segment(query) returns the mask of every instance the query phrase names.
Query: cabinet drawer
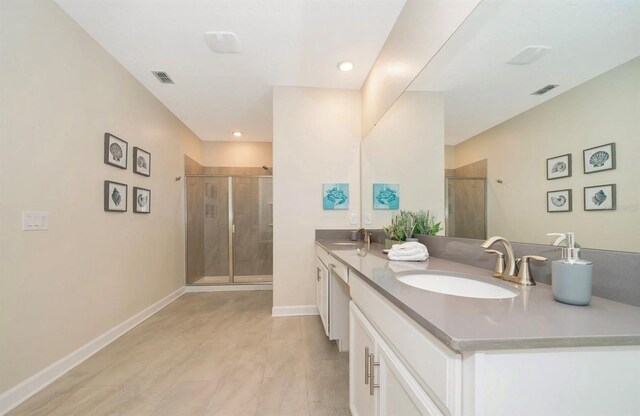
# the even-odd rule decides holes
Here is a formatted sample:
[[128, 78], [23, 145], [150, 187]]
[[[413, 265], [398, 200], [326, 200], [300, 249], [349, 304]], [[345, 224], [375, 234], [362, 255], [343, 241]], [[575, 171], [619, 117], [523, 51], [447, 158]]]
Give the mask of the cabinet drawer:
[[342, 263], [329, 254], [326, 250], [319, 246], [316, 246], [317, 250], [317, 255], [320, 259], [327, 267], [331, 273], [335, 274], [341, 278], [344, 282], [348, 284], [349, 278], [348, 268]]
[[461, 415], [462, 399], [462, 356], [447, 347], [416, 323], [403, 312], [391, 303], [358, 277], [354, 277], [350, 283], [351, 296], [355, 304], [359, 307], [419, 383], [434, 401], [448, 414]]

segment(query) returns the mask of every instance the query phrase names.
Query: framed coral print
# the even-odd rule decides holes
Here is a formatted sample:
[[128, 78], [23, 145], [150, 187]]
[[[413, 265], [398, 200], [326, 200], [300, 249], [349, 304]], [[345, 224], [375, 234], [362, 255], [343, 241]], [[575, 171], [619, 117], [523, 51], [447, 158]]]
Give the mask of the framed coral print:
[[104, 138], [104, 163], [123, 169], [127, 169], [128, 146], [127, 142], [109, 133], [105, 133]]
[[399, 184], [373, 183], [373, 209], [380, 210], [398, 210], [400, 206], [399, 188]]
[[343, 183], [334, 183], [330, 184], [323, 184], [323, 210], [340, 210], [349, 208], [349, 184]]
[[150, 161], [151, 157], [150, 153], [138, 147], [133, 147], [133, 169], [134, 173], [139, 174], [145, 176], [150, 176], [150, 167], [151, 163]]
[[584, 188], [584, 210], [589, 211], [616, 210], [616, 184], [605, 184], [607, 185], [602, 185], [587, 187]]
[[583, 159], [584, 173], [588, 174], [602, 171], [611, 170], [616, 168], [615, 150], [615, 142], [583, 150]]
[[104, 183], [104, 211], [115, 212], [127, 212], [127, 185], [121, 183], [105, 180]]
[[562, 212], [572, 212], [572, 189], [562, 189], [564, 190], [548, 191], [547, 194], [547, 212], [551, 213]]
[[571, 163], [571, 154], [567, 154], [558, 156], [547, 159], [546, 163], [547, 171], [547, 180], [557, 179], [561, 178], [570, 177], [572, 168]]

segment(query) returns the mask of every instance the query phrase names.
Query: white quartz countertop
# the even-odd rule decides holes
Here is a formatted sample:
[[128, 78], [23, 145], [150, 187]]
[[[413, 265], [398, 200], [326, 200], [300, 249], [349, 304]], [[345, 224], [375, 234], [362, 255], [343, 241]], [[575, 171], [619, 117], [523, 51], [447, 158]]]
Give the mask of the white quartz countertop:
[[[491, 277], [491, 271], [438, 258], [431, 257], [425, 262], [390, 262], [382, 251], [383, 245], [372, 244], [370, 252], [364, 257], [357, 254], [354, 247], [334, 244], [340, 240], [318, 240], [317, 244], [329, 251], [334, 257], [351, 269], [350, 279], [359, 277], [453, 350], [461, 352], [485, 350], [595, 346], [609, 346], [640, 345], [640, 308], [593, 296], [589, 306], [573, 306], [554, 301], [550, 285], [542, 284], [526, 287], [506, 282]], [[475, 279], [513, 288], [519, 292], [517, 297], [506, 299], [480, 299], [441, 294], [415, 288], [397, 280], [397, 274], [412, 270], [465, 274]]]

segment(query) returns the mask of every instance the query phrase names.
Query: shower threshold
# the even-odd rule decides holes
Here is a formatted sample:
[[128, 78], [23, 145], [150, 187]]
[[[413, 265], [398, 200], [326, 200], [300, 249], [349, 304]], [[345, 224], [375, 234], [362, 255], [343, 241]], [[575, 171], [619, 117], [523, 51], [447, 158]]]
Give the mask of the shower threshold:
[[[247, 275], [245, 276], [235, 276], [234, 280], [234, 284], [259, 284], [272, 283], [272, 275]], [[230, 281], [229, 276], [206, 276], [190, 284], [193, 285], [202, 285], [231, 284]]]

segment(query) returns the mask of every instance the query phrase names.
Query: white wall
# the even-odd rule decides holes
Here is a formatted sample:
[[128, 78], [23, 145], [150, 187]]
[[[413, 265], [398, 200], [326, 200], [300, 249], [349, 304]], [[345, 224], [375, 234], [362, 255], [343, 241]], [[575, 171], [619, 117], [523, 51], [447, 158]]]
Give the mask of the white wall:
[[[274, 308], [304, 305], [315, 305], [315, 254], [314, 229], [355, 228], [359, 225], [350, 225], [349, 214], [354, 213], [359, 217], [360, 192], [359, 179], [359, 148], [361, 133], [360, 91], [286, 87], [275, 87], [273, 94], [274, 133], [273, 138], [274, 192]], [[322, 183], [350, 183], [350, 210], [326, 211], [322, 210]]]
[[371, 224], [363, 223], [366, 228], [379, 229], [391, 223], [391, 216], [399, 211], [373, 210], [373, 183], [388, 183], [400, 185], [400, 210], [428, 210], [444, 223], [444, 110], [442, 93], [428, 92], [405, 92], [363, 140], [361, 152], [362, 162], [362, 204], [363, 218], [371, 217]]
[[[184, 243], [183, 182], [174, 182], [174, 177], [183, 175], [183, 154], [200, 160], [200, 140], [126, 71], [56, 5], [49, 0], [2, 0], [1, 7], [1, 87], [0, 240], [0, 393], [5, 391], [184, 285]], [[151, 178], [132, 174], [131, 159], [127, 171], [103, 164], [103, 134], [110, 132], [128, 141], [130, 150], [136, 145], [151, 153]], [[103, 211], [103, 182], [107, 179], [129, 184], [129, 213], [107, 213]], [[49, 211], [49, 231], [25, 232], [21, 230], [21, 214], [23, 210]], [[131, 192], [134, 185], [152, 189], [151, 215], [131, 213]]]
[[400, 96], [477, 5], [481, 0], [407, 0], [406, 3], [368, 75], [362, 87], [363, 135], [367, 134]]
[[[640, 57], [631, 61], [585, 83], [456, 146], [455, 160], [458, 167], [486, 158], [488, 159], [488, 235], [501, 235], [515, 241], [550, 243], [546, 233], [574, 231], [580, 244], [585, 247], [638, 252], [640, 248], [640, 194], [637, 181], [640, 174], [638, 159], [640, 152]], [[617, 169], [589, 174], [583, 174], [582, 150], [611, 142], [616, 142]], [[583, 187], [617, 183], [617, 211], [584, 212]], [[545, 159], [567, 153], [572, 155], [572, 177], [546, 181]], [[546, 213], [546, 191], [573, 189], [573, 210], [569, 213]]]
[[264, 165], [272, 167], [272, 142], [253, 142], [231, 141], [204, 141], [202, 147], [202, 161], [204, 166], [229, 167], [260, 167]]

